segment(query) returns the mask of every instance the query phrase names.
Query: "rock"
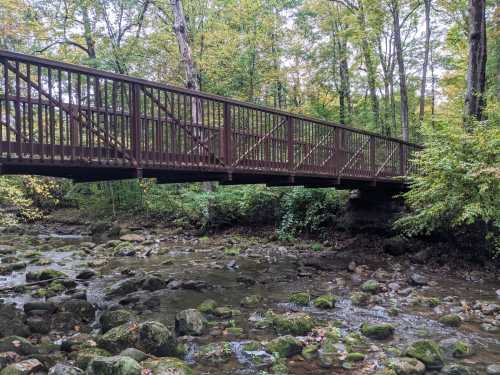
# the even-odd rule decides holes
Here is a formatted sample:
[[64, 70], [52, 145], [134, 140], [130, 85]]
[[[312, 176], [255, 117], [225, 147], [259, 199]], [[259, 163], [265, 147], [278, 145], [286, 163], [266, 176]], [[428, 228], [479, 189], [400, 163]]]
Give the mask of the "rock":
[[323, 295], [313, 300], [313, 305], [318, 308], [321, 309], [331, 309], [335, 307], [336, 299], [334, 296], [330, 295]]
[[473, 371], [469, 368], [460, 364], [449, 364], [442, 368], [440, 375], [474, 375]]
[[79, 368], [67, 365], [60, 363], [58, 363], [53, 367], [49, 369], [48, 375], [83, 375], [84, 371]]
[[415, 358], [419, 360], [424, 363], [427, 369], [431, 370], [438, 369], [442, 369], [444, 360], [443, 357], [443, 353], [441, 349], [437, 343], [431, 340], [422, 340], [411, 343], [405, 351], [405, 356]]
[[486, 304], [481, 306], [481, 311], [486, 315], [492, 315], [498, 312], [500, 312], [500, 305], [492, 303], [490, 304]]
[[166, 283], [160, 278], [156, 276], [149, 276], [147, 277], [146, 277], [142, 284], [142, 288], [149, 291], [154, 291], [162, 289], [166, 287]]
[[195, 309], [188, 309], [180, 312], [176, 315], [175, 324], [175, 330], [178, 335], [188, 335], [199, 336], [203, 334], [206, 329], [206, 320], [202, 314], [202, 313]]
[[53, 279], [56, 278], [66, 278], [67, 276], [64, 272], [52, 269], [42, 269], [44, 270], [35, 271], [31, 271], [27, 272], [25, 277], [27, 282], [33, 282]]
[[44, 317], [32, 316], [27, 319], [27, 323], [32, 333], [44, 334], [48, 334], [50, 332], [51, 328], [51, 320]]
[[330, 368], [334, 366], [339, 366], [341, 358], [343, 354], [344, 349], [338, 344], [338, 337], [326, 337], [323, 341], [320, 348], [318, 352], [318, 358], [320, 366], [324, 368]]
[[364, 360], [365, 358], [365, 354], [358, 352], [351, 352], [350, 354], [349, 352], [345, 360], [348, 362], [359, 362]]
[[451, 327], [459, 327], [461, 324], [462, 322], [461, 317], [455, 314], [448, 314], [439, 318], [439, 322], [444, 325]]
[[199, 350], [195, 355], [198, 360], [202, 362], [209, 363], [223, 363], [227, 362], [231, 359], [232, 355], [232, 348], [230, 342], [220, 342], [218, 343], [212, 343], [205, 345], [201, 346]]
[[372, 279], [365, 282], [361, 285], [361, 290], [366, 293], [375, 294], [379, 293], [381, 291], [382, 287], [380, 283], [376, 280]]
[[79, 320], [87, 323], [93, 321], [95, 317], [95, 307], [90, 303], [86, 301], [80, 300], [69, 300], [61, 303], [59, 310], [61, 312], [67, 312]]
[[37, 359], [28, 359], [20, 362], [11, 364], [2, 370], [0, 371], [0, 375], [26, 375], [34, 373], [42, 369], [44, 365]]
[[413, 273], [408, 276], [408, 281], [411, 285], [418, 286], [423, 286], [428, 284], [428, 280], [424, 275], [417, 273]]
[[432, 256], [432, 252], [430, 248], [426, 248], [428, 249], [423, 249], [417, 252], [411, 256], [411, 260], [415, 263], [422, 264], [426, 263], [430, 258]]
[[29, 302], [25, 303], [23, 308], [24, 308], [25, 313], [29, 314], [33, 311], [44, 311], [44, 314], [52, 314], [57, 311], [57, 307], [54, 303], [50, 302], [42, 302], [36, 301], [38, 302]]
[[288, 301], [291, 303], [301, 306], [306, 306], [310, 303], [311, 298], [310, 294], [305, 292], [297, 292], [299, 293], [294, 293], [290, 295]]
[[4, 352], [0, 353], [0, 369], [2, 369], [6, 367], [12, 363], [19, 362], [21, 357], [17, 353], [13, 352]]
[[439, 345], [448, 357], [461, 358], [465, 358], [474, 355], [475, 351], [471, 343], [466, 340], [461, 340], [454, 338], [445, 339], [440, 341]]
[[167, 327], [160, 323], [155, 321], [149, 321], [140, 324], [138, 328], [138, 336], [136, 348], [157, 356], [166, 356], [175, 354], [176, 350], [176, 341], [175, 336]]
[[133, 323], [126, 323], [113, 328], [108, 331], [97, 340], [98, 346], [112, 353], [116, 354], [136, 344], [137, 338], [138, 325]]
[[426, 368], [424, 364], [418, 360], [414, 358], [403, 357], [401, 358], [394, 358], [390, 360], [390, 367], [396, 371], [397, 375], [420, 375], [425, 373]]
[[371, 298], [369, 294], [364, 292], [355, 292], [351, 294], [351, 301], [353, 305], [358, 306], [365, 306], [369, 304]]
[[0, 303], [0, 337], [9, 336], [20, 336], [25, 337], [29, 335], [30, 333], [29, 327], [25, 323], [25, 318], [24, 314], [13, 305]]
[[480, 325], [480, 329], [485, 332], [490, 333], [496, 333], [500, 332], [500, 328], [494, 325], [487, 323], [483, 323]]
[[118, 355], [122, 356], [129, 357], [133, 359], [138, 362], [141, 362], [149, 357], [147, 354], [137, 349], [133, 348], [128, 348], [124, 350]]
[[143, 362], [142, 365], [144, 369], [149, 369], [151, 374], [152, 375], [195, 375], [192, 369], [186, 364], [182, 361], [176, 358], [164, 357], [165, 358], [151, 359]]
[[393, 335], [395, 330], [394, 326], [390, 324], [374, 324], [364, 323], [361, 327], [361, 332], [366, 336], [375, 339], [379, 340], [383, 340], [387, 339]]
[[216, 307], [214, 310], [213, 314], [219, 318], [226, 319], [231, 318], [233, 315], [233, 311], [230, 307], [224, 306], [222, 307]]
[[81, 280], [88, 280], [92, 278], [96, 275], [95, 271], [94, 271], [90, 269], [86, 269], [88, 270], [83, 270], [78, 273], [76, 277], [76, 279]]
[[132, 277], [131, 279], [122, 280], [110, 286], [107, 293], [108, 296], [121, 296], [135, 292], [141, 287], [141, 281]]
[[128, 310], [120, 309], [116, 310], [110, 310], [103, 312], [99, 319], [101, 325], [101, 329], [104, 334], [111, 329], [126, 323], [130, 323], [136, 319], [135, 314]]
[[271, 320], [273, 326], [278, 333], [283, 334], [305, 335], [311, 331], [315, 324], [314, 319], [309, 315], [305, 313], [289, 313], [281, 314], [267, 313], [267, 318]]
[[83, 347], [79, 349], [76, 353], [76, 355], [72, 355], [75, 359], [75, 365], [82, 369], [86, 370], [90, 362], [94, 359], [98, 357], [108, 357], [112, 354], [103, 349], [92, 346], [86, 346], [88, 347]]
[[252, 295], [244, 297], [241, 301], [240, 304], [240, 305], [247, 308], [256, 307], [262, 303], [263, 299], [260, 295]]
[[500, 375], [500, 364], [492, 364], [488, 366], [486, 370], [487, 375]]
[[31, 355], [38, 352], [37, 348], [29, 341], [23, 337], [15, 336], [8, 336], [0, 339], [0, 352], [14, 352], [21, 355]]
[[132, 233], [127, 234], [123, 235], [120, 238], [121, 241], [132, 242], [140, 243], [145, 241], [145, 237], [141, 235]]
[[496, 294], [497, 298], [500, 298], [500, 289], [498, 289], [497, 291], [496, 289]]
[[197, 308], [200, 312], [208, 314], [214, 314], [215, 310], [217, 307], [217, 302], [211, 299], [206, 299], [208, 300], [203, 301]]
[[268, 342], [266, 346], [266, 350], [270, 353], [278, 353], [280, 357], [290, 357], [294, 355], [299, 354], [302, 352], [303, 345], [301, 341], [290, 335], [281, 336], [274, 339]]
[[141, 375], [141, 366], [134, 360], [132, 358], [119, 356], [113, 356], [111, 357], [98, 357], [94, 359], [89, 363], [86, 374], [89, 375]]

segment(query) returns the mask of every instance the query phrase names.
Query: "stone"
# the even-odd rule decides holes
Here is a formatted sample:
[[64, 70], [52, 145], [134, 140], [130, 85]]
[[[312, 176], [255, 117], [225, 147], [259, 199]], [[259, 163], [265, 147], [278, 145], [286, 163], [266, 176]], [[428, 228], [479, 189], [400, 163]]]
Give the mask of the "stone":
[[202, 313], [195, 309], [188, 309], [180, 312], [176, 315], [175, 324], [175, 330], [178, 335], [188, 335], [199, 336], [203, 334], [206, 329], [206, 320], [202, 314]]
[[368, 305], [371, 299], [370, 294], [363, 292], [355, 292], [351, 294], [351, 301], [353, 305], [358, 306], [364, 306]]
[[336, 299], [334, 296], [330, 295], [322, 295], [324, 296], [320, 296], [313, 300], [313, 304], [316, 308], [323, 309], [331, 309], [335, 307]]
[[227, 319], [232, 317], [233, 315], [233, 311], [230, 307], [226, 306], [222, 306], [220, 307], [216, 307], [214, 310], [213, 314], [219, 318], [223, 319]]
[[383, 247], [384, 252], [394, 256], [398, 256], [402, 255], [406, 253], [410, 250], [410, 246], [409, 242], [404, 238], [400, 236], [395, 236], [384, 240]]
[[256, 307], [260, 304], [262, 303], [263, 299], [260, 295], [251, 295], [245, 297], [241, 300], [240, 305], [247, 308]]
[[69, 313], [80, 321], [88, 323], [93, 321], [95, 317], [95, 307], [90, 303], [86, 301], [82, 300], [68, 300], [61, 303], [59, 307], [59, 312], [67, 312]]
[[124, 280], [120, 281], [110, 286], [107, 292], [107, 296], [121, 296], [129, 294], [138, 291], [141, 286], [141, 281], [134, 278]]
[[27, 324], [29, 327], [32, 333], [44, 334], [48, 334], [50, 332], [51, 328], [51, 320], [44, 317], [38, 316], [32, 316], [27, 319]]
[[64, 272], [52, 269], [44, 269], [42, 270], [34, 271], [30, 271], [26, 273], [26, 281], [28, 282], [32, 282], [48, 280], [56, 278], [66, 278], [67, 276]]
[[500, 375], [500, 363], [498, 364], [492, 364], [488, 366], [487, 367], [486, 371], [487, 375]]
[[218, 364], [227, 362], [231, 359], [232, 355], [232, 348], [230, 342], [220, 342], [216, 343], [212, 343], [201, 346], [199, 350], [195, 355], [198, 360], [202, 362], [209, 363]]
[[10, 304], [6, 304], [0, 303], [0, 337], [9, 336], [20, 336], [25, 337], [29, 335], [30, 331], [29, 327], [25, 323], [25, 317], [22, 311], [18, 310], [14, 305]]
[[166, 285], [165, 281], [160, 278], [156, 276], [150, 276], [146, 277], [142, 284], [142, 289], [150, 291], [154, 291], [162, 289], [166, 287]]
[[92, 278], [96, 275], [95, 271], [94, 271], [90, 269], [86, 269], [81, 271], [77, 274], [76, 279], [81, 280], [88, 280]]
[[302, 353], [303, 346], [302, 342], [294, 337], [290, 335], [284, 335], [286, 336], [281, 336], [274, 339], [270, 341], [265, 345], [266, 349], [269, 353], [278, 353], [280, 357], [290, 357], [294, 355]]
[[71, 357], [75, 357], [75, 365], [84, 370], [86, 370], [89, 364], [94, 358], [101, 357], [108, 357], [112, 354], [103, 349], [97, 347], [91, 346], [85, 346], [87, 347], [82, 347]]
[[2, 369], [12, 363], [19, 362], [21, 358], [20, 355], [14, 352], [3, 352], [1, 353], [0, 354], [0, 369]]
[[34, 373], [42, 369], [44, 365], [37, 359], [27, 359], [20, 362], [15, 363], [11, 364], [2, 370], [0, 371], [0, 375], [26, 375]]
[[408, 280], [409, 283], [414, 286], [423, 286], [428, 284], [428, 280], [427, 277], [421, 274], [417, 273], [413, 273], [409, 275]]
[[381, 291], [382, 287], [380, 283], [376, 280], [372, 279], [370, 280], [368, 280], [361, 285], [361, 290], [366, 293], [375, 294], [379, 293]]
[[440, 369], [443, 367], [444, 357], [443, 353], [441, 349], [437, 343], [431, 340], [420, 340], [410, 344], [405, 351], [405, 356], [415, 358], [419, 360], [424, 363], [427, 369], [431, 370]]
[[175, 354], [176, 350], [176, 339], [174, 334], [165, 326], [161, 323], [154, 321], [146, 321], [148, 322], [141, 323], [138, 328], [138, 335], [136, 348], [144, 351], [149, 354], [152, 354], [156, 356], [166, 356]]
[[466, 358], [476, 353], [472, 345], [469, 341], [465, 339], [461, 340], [454, 338], [447, 338], [449, 339], [444, 339], [439, 342], [440, 346], [444, 352], [448, 357], [461, 358]]
[[204, 301], [196, 308], [201, 312], [207, 314], [214, 314], [216, 308], [217, 308], [217, 302], [211, 299], [208, 299]]
[[386, 324], [376, 324], [364, 323], [361, 327], [361, 332], [366, 336], [375, 339], [380, 340], [384, 340], [389, 338], [393, 336], [395, 329], [393, 325], [385, 323]]
[[282, 334], [305, 335], [311, 331], [315, 324], [314, 319], [309, 315], [305, 313], [288, 313], [280, 314], [268, 313], [266, 317], [271, 320], [273, 326], [278, 333]]
[[15, 336], [8, 336], [0, 339], [0, 352], [14, 352], [20, 355], [31, 355], [38, 352], [37, 348], [29, 341], [23, 337]]
[[496, 333], [500, 332], [500, 328], [496, 326], [489, 323], [483, 323], [480, 325], [480, 329], [485, 332], [490, 333]]
[[145, 237], [141, 235], [132, 233], [127, 234], [123, 235], [120, 238], [121, 241], [132, 242], [140, 243], [145, 241]]
[[500, 305], [492, 303], [488, 304], [486, 304], [481, 306], [481, 311], [486, 315], [492, 315], [498, 312], [500, 312]]
[[444, 325], [457, 328], [461, 325], [462, 321], [462, 319], [456, 314], [449, 314], [442, 316], [439, 318], [439, 322]]
[[166, 357], [161, 358], [145, 360], [142, 364], [143, 368], [150, 370], [150, 375], [195, 375], [194, 371], [184, 362], [176, 358]]
[[86, 374], [89, 375], [141, 375], [141, 366], [136, 361], [129, 357], [115, 356], [110, 357], [99, 357], [95, 358], [89, 363]]
[[358, 352], [357, 352], [348, 353], [348, 354], [346, 358], [346, 361], [351, 362], [359, 362], [364, 360], [365, 358], [365, 354]]
[[321, 346], [318, 352], [318, 358], [320, 366], [324, 368], [329, 368], [340, 365], [341, 357], [343, 357], [343, 353], [344, 349], [339, 345], [338, 341], [338, 337], [326, 337], [321, 344]]
[[63, 364], [61, 363], [56, 364], [56, 365], [49, 369], [48, 375], [83, 375], [84, 371], [77, 367], [72, 366]]
[[129, 357], [133, 359], [138, 362], [141, 362], [149, 357], [147, 354], [135, 348], [128, 348], [124, 350], [118, 355], [122, 356]]
[[127, 323], [115, 327], [106, 332], [105, 334], [98, 338], [97, 343], [99, 347], [104, 349], [112, 353], [116, 354], [129, 347], [135, 344], [137, 337], [137, 333], [138, 325], [133, 323]]
[[394, 358], [390, 360], [389, 366], [395, 370], [398, 375], [421, 375], [425, 373], [426, 368], [425, 364], [414, 358], [402, 357], [400, 358]]
[[463, 365], [459, 364], [449, 364], [442, 368], [440, 375], [474, 375], [473, 371], [469, 368]]
[[115, 310], [108, 310], [102, 313], [99, 319], [101, 325], [101, 329], [104, 334], [111, 329], [118, 326], [135, 321], [135, 314], [128, 310], [122, 309]]
[[44, 314], [52, 314], [57, 311], [57, 306], [52, 302], [44, 302], [39, 301], [35, 302], [29, 302], [25, 303], [23, 307], [25, 312], [29, 315], [32, 311], [44, 311]]

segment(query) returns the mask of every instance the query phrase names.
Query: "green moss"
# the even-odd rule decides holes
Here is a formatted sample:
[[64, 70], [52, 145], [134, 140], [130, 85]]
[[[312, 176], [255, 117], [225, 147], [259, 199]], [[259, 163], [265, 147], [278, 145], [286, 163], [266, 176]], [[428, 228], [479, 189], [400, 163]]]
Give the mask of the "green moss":
[[359, 362], [364, 360], [365, 358], [365, 354], [358, 352], [357, 352], [348, 353], [348, 354], [346, 358], [346, 361], [351, 362]]
[[444, 325], [451, 327], [459, 327], [461, 324], [462, 322], [461, 317], [455, 314], [447, 314], [449, 315], [445, 315], [439, 318], [439, 322]]
[[247, 296], [242, 299], [240, 304], [244, 307], [255, 307], [262, 303], [263, 298], [259, 295], [249, 295], [251, 296]]
[[366, 336], [374, 339], [381, 340], [387, 339], [393, 335], [395, 329], [393, 325], [389, 324], [374, 324], [364, 323], [361, 327], [361, 332]]
[[299, 335], [303, 335], [309, 333], [315, 325], [314, 319], [310, 316], [306, 314], [302, 313], [285, 313], [287, 314], [275, 315], [272, 321], [273, 326], [279, 333]]
[[236, 256], [240, 255], [240, 251], [242, 251], [238, 248], [227, 248], [224, 250], [224, 254], [230, 256]]
[[222, 307], [218, 307], [214, 309], [214, 315], [220, 318], [224, 319], [231, 318], [233, 315], [233, 310], [229, 307], [226, 306]]
[[306, 306], [310, 303], [311, 298], [310, 294], [306, 292], [299, 292], [293, 294], [289, 296], [289, 302], [292, 303], [296, 304], [300, 306]]
[[366, 349], [368, 345], [367, 344], [363, 336], [356, 332], [351, 332], [343, 338], [343, 341], [347, 349], [347, 350], [352, 352], [361, 350]]
[[285, 336], [281, 336], [277, 338], [270, 341], [266, 346], [266, 350], [270, 353], [277, 353], [281, 357], [290, 357], [294, 355], [302, 353], [302, 344], [299, 340], [292, 336], [287, 335]]
[[414, 342], [406, 349], [405, 354], [406, 356], [418, 359], [426, 365], [426, 368], [430, 370], [435, 369], [440, 369], [443, 365], [444, 357], [443, 353], [441, 349], [437, 343], [431, 340], [422, 340], [420, 341]]
[[317, 243], [313, 243], [315, 244], [312, 244], [311, 249], [312, 251], [317, 252], [322, 251], [323, 248], [321, 244]]
[[456, 358], [464, 358], [473, 355], [473, 349], [471, 345], [466, 342], [459, 340], [453, 345], [452, 351], [452, 355]]
[[243, 333], [243, 329], [239, 327], [229, 327], [225, 329], [225, 333], [228, 334], [235, 336], [241, 336]]
[[323, 295], [313, 300], [313, 305], [318, 308], [323, 309], [331, 309], [335, 306], [336, 300], [335, 296], [329, 295]]
[[108, 351], [95, 347], [85, 347], [76, 352], [75, 362], [76, 366], [86, 371], [88, 365], [94, 358], [99, 357], [106, 357], [112, 355]]
[[215, 310], [217, 307], [217, 302], [211, 299], [206, 299], [208, 300], [203, 301], [197, 308], [200, 312], [208, 314], [214, 314]]
[[361, 285], [361, 290], [366, 293], [375, 294], [379, 293], [381, 290], [381, 284], [377, 281], [372, 279], [365, 282]]
[[310, 360], [316, 357], [317, 357], [319, 348], [320, 347], [319, 344], [315, 343], [311, 344], [310, 344], [304, 347], [302, 351], [302, 355], [305, 359]]
[[351, 294], [351, 301], [353, 305], [358, 306], [363, 306], [367, 305], [370, 301], [370, 296], [368, 293], [362, 292], [355, 292]]
[[428, 303], [430, 307], [435, 307], [439, 305], [440, 305], [441, 302], [439, 298], [435, 297], [432, 297], [428, 299], [427, 302]]
[[261, 349], [261, 344], [257, 341], [250, 341], [250, 342], [243, 344], [243, 350], [246, 351], [257, 351]]

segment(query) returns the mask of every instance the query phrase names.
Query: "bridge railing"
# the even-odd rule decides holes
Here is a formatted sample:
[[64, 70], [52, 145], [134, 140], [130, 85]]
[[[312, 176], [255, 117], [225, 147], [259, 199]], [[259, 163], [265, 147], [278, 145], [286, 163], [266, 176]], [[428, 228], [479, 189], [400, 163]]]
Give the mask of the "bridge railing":
[[245, 171], [294, 175], [319, 175], [368, 179], [388, 179], [412, 173], [412, 156], [420, 147], [411, 143], [278, 110], [135, 78], [0, 50], [0, 159], [55, 165], [109, 166], [131, 168], [204, 170], [211, 171]]

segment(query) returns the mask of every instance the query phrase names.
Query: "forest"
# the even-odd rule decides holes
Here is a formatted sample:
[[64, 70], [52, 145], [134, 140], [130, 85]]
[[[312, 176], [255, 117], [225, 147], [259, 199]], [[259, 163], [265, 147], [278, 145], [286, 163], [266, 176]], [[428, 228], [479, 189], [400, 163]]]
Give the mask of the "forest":
[[[493, 0], [0, 0], [0, 49], [96, 69], [229, 98], [421, 145], [422, 149], [411, 156], [415, 171], [406, 177], [403, 191], [345, 190], [328, 187], [245, 185], [226, 186], [217, 182], [159, 184], [153, 177], [91, 182], [32, 175], [0, 175], [0, 374], [99, 375], [271, 375], [341, 374], [358, 375], [500, 375], [500, 3]], [[8, 106], [20, 98], [8, 99], [9, 77], [6, 59], [0, 57], [4, 85], [0, 85], [0, 129], [9, 127]], [[0, 174], [6, 147], [0, 130]]]

